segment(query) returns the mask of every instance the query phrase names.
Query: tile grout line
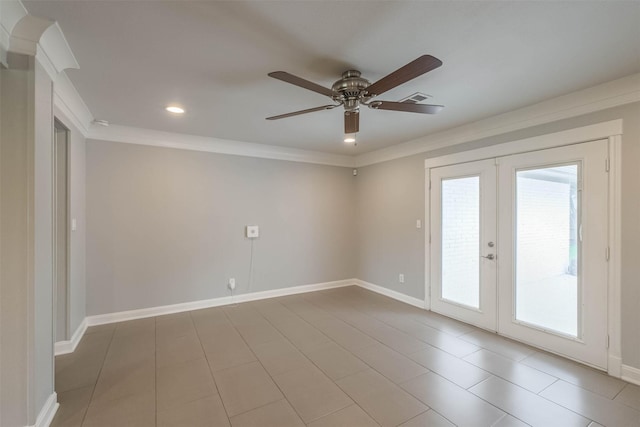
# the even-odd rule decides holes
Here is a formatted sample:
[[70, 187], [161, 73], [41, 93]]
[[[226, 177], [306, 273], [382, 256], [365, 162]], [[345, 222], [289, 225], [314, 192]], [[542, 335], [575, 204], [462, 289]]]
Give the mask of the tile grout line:
[[[267, 370], [262, 363], [243, 335], [240, 332], [225, 310], [226, 306], [222, 306], [221, 310], [236, 332], [240, 337], [249, 350], [253, 355], [264, 371], [269, 377], [273, 383], [277, 388], [283, 397], [287, 402], [296, 414], [305, 425], [307, 424], [299, 413], [289, 400], [287, 399], [286, 395], [269, 372]], [[244, 412], [234, 415], [234, 417], [242, 414], [259, 408], [253, 408]], [[261, 407], [277, 402], [273, 401], [259, 407]], [[237, 308], [243, 306], [240, 304], [238, 304], [234, 307], [229, 308]], [[231, 422], [231, 418], [229, 418], [230, 424]], [[246, 362], [249, 363], [255, 363], [253, 362]]]
[[[442, 333], [453, 338], [461, 339], [462, 336], [473, 332], [476, 326], [465, 323], [457, 319], [448, 317], [424, 308], [420, 308], [409, 305], [410, 308], [419, 310], [421, 314], [426, 312], [443, 317], [449, 321], [461, 324], [464, 328], [468, 328], [471, 330], [460, 333], [452, 333], [444, 329], [439, 328], [430, 323], [422, 322], [414, 317], [418, 313], [410, 313], [409, 320], [430, 328], [440, 333]], [[408, 304], [390, 297], [376, 293], [365, 288], [358, 287], [356, 290], [360, 292], [373, 292], [375, 297], [389, 304], [383, 304], [391, 307], [407, 305]], [[382, 323], [387, 323], [381, 320], [380, 320]], [[424, 318], [422, 315], [420, 318]]]
[[[424, 368], [429, 372], [433, 372], [432, 370], [425, 366], [415, 361], [406, 355], [395, 350], [395, 349], [360, 329], [352, 323], [342, 319], [341, 318], [322, 308], [311, 302], [308, 302], [320, 310], [334, 317], [338, 320], [344, 323], [377, 342], [390, 350], [400, 356], [407, 359], [416, 364]], [[393, 383], [397, 385], [394, 381], [383, 374], [376, 369], [370, 366], [370, 367]], [[357, 358], [366, 364], [366, 362], [356, 355], [347, 350]], [[424, 343], [433, 349], [437, 348], [428, 343]], [[414, 354], [425, 349], [422, 349], [408, 354]]]
[[[342, 388], [335, 381], [357, 374], [361, 371], [344, 376], [335, 380], [331, 378], [296, 345], [292, 342], [290, 338], [281, 331], [287, 331], [287, 328], [282, 329], [276, 326], [280, 317], [291, 315], [311, 328], [321, 335], [325, 337], [338, 348], [340, 348], [372, 370], [388, 380], [392, 384], [410, 395], [425, 405], [427, 409], [419, 414], [411, 418], [411, 420], [431, 410], [447, 419], [440, 413], [405, 390], [401, 385], [411, 381], [419, 377], [428, 373], [432, 373], [441, 378], [487, 403], [505, 413], [497, 422], [504, 419], [508, 413], [508, 415], [520, 420], [517, 416], [485, 400], [471, 391], [470, 390], [479, 384], [492, 378], [496, 378], [504, 381], [535, 396], [541, 397], [543, 400], [555, 405], [565, 410], [576, 414], [592, 422], [590, 417], [575, 411], [542, 395], [545, 391], [560, 381], [572, 386], [579, 390], [590, 393], [594, 396], [612, 403], [628, 386], [628, 383], [623, 384], [621, 389], [611, 398], [558, 377], [534, 366], [531, 366], [522, 362], [539, 354], [545, 355], [547, 353], [535, 351], [519, 360], [514, 359], [481, 346], [475, 351], [462, 357], [457, 356], [418, 338], [406, 332], [402, 329], [377, 318], [375, 314], [376, 310], [379, 310], [381, 315], [388, 309], [390, 314], [394, 313], [392, 306], [380, 303], [375, 299], [363, 298], [363, 302], [355, 303], [351, 300], [359, 295], [353, 292], [347, 292], [346, 295], [350, 297], [346, 303], [338, 298], [342, 295], [335, 290], [328, 290], [314, 295], [310, 295], [304, 294], [295, 296], [283, 297], [277, 297], [272, 299], [274, 306], [271, 312], [268, 305], [261, 309], [259, 302], [248, 302], [242, 306], [247, 309], [247, 314], [251, 314], [256, 316], [255, 320], [262, 321], [274, 328], [278, 335], [291, 344], [295, 350], [308, 360], [312, 365], [319, 369], [325, 378], [340, 389]], [[487, 371], [490, 376], [483, 380], [466, 388], [460, 386], [436, 372], [417, 362], [407, 355], [394, 350], [394, 348], [377, 339], [355, 325], [367, 326], [366, 321], [370, 319], [373, 322], [379, 322], [390, 328], [401, 332], [415, 340], [424, 343], [428, 346], [442, 351], [460, 360], [463, 360], [483, 371]], [[403, 357], [413, 361], [427, 369], [425, 373], [409, 379], [405, 380], [401, 383], [397, 383], [388, 378], [352, 352], [337, 342], [330, 336], [325, 333], [324, 329], [320, 329], [317, 325], [324, 325], [324, 315], [329, 323], [329, 318], [349, 326], [360, 333]], [[504, 358], [516, 364], [544, 374], [552, 377], [554, 381], [537, 392], [527, 389], [514, 383], [510, 380], [494, 374], [477, 365], [465, 360], [464, 358], [483, 350]], [[214, 310], [221, 312], [235, 333], [239, 336], [268, 376], [281, 393], [283, 398], [270, 402], [235, 415], [236, 416], [255, 410], [282, 400], [286, 401], [297, 415], [302, 419], [295, 408], [291, 404], [274, 378], [266, 369], [245, 337], [238, 328], [244, 326], [243, 318], [241, 316], [237, 321], [237, 326], [231, 319], [230, 310], [232, 307], [228, 306], [224, 306]], [[121, 325], [113, 328], [110, 334], [108, 343], [102, 357], [100, 368], [93, 383], [90, 397], [82, 415], [81, 425], [87, 423], [88, 410], [94, 402], [97, 385], [103, 379], [104, 371], [109, 354], [113, 354], [113, 342], [117, 333]], [[220, 399], [228, 421], [232, 421], [221, 398], [220, 391], [214, 377], [213, 371], [202, 342], [200, 333], [195, 325], [195, 320], [191, 310], [189, 313], [189, 318], [192, 326], [195, 331], [203, 354], [209, 368], [209, 372], [217, 392]], [[157, 426], [158, 420], [158, 369], [157, 362], [158, 354], [157, 350], [158, 336], [158, 316], [154, 316], [154, 341], [155, 382], [154, 386], [155, 396], [155, 423]], [[357, 317], [348, 318], [348, 310], [352, 310], [364, 316], [364, 323], [360, 323], [360, 319]], [[431, 326], [417, 321], [408, 315], [407, 319], [434, 329], [438, 332], [450, 336], [454, 336]], [[341, 408], [310, 421], [312, 423], [349, 407], [349, 404], [343, 408]], [[372, 418], [364, 409], [347, 394], [351, 400], [353, 405], [358, 407]], [[334, 312], [330, 309], [332, 302], [341, 303]], [[616, 402], [616, 404], [633, 409], [638, 412], [638, 409], [621, 402]], [[590, 372], [585, 372], [586, 378], [596, 380], [597, 378], [587, 375]], [[462, 335], [466, 335], [475, 332], [471, 331]], [[282, 308], [282, 311], [278, 311], [277, 306]], [[239, 316], [244, 315], [239, 309]], [[403, 314], [398, 311], [397, 315], [401, 316]], [[311, 352], [315, 351], [315, 347], [309, 347], [312, 348]], [[498, 335], [495, 338], [505, 338]], [[347, 321], [340, 315], [346, 316]], [[295, 306], [295, 311], [290, 307]], [[557, 369], [562, 369], [561, 364]], [[250, 317], [248, 321], [254, 321]], [[306, 319], [310, 317], [312, 321]], [[245, 363], [255, 363], [253, 361]], [[391, 317], [388, 321], [392, 321]], [[386, 335], [382, 338], [386, 339]], [[570, 370], [567, 372], [574, 372]], [[466, 342], [470, 341], [462, 340]]]
[[[619, 405], [624, 406], [631, 409], [635, 412], [640, 416], [640, 410], [633, 408], [618, 402], [614, 402], [613, 399], [609, 399], [605, 396], [599, 394], [590, 390], [584, 388], [578, 385], [573, 384], [560, 378], [559, 379], [547, 388], [548, 388], [555, 384], [559, 381], [561, 381], [569, 385], [577, 388], [584, 392], [591, 394], [598, 398], [605, 399], [613, 403], [617, 403]], [[585, 414], [579, 413], [572, 409], [554, 401], [544, 396], [540, 395], [540, 397], [559, 406], [590, 420], [589, 421], [599, 423], [595, 420]]]
[[[396, 383], [360, 357], [327, 335], [315, 325], [309, 322], [298, 314], [290, 309], [286, 305], [282, 305], [287, 309], [299, 317], [328, 338], [334, 343], [342, 349], [366, 365], [371, 369], [395, 385], [399, 385]], [[337, 320], [353, 328], [359, 332], [391, 350], [405, 357], [407, 357], [395, 351], [394, 349], [372, 337], [365, 332], [359, 329], [345, 321], [339, 318], [332, 313], [321, 308], [303, 298], [309, 304], [314, 306], [318, 310], [323, 312], [327, 315], [331, 316]], [[431, 372], [432, 371], [427, 368], [419, 364], [419, 365]], [[354, 374], [353, 374], [342, 377], [345, 378]], [[363, 348], [369, 347], [367, 346]]]
[[[173, 365], [185, 365], [189, 363], [194, 362], [201, 360], [205, 360], [205, 361], [209, 367], [208, 361], [206, 357], [206, 352], [205, 354], [203, 350], [204, 356], [202, 357], [194, 358], [194, 359], [177, 362], [171, 363], [166, 365], [161, 368], [163, 369], [169, 367]], [[211, 396], [205, 396], [203, 397], [196, 397], [190, 400], [185, 401], [180, 404], [185, 405], [205, 399]], [[173, 405], [175, 406], [170, 406], [166, 409], [162, 411], [168, 411], [181, 405]], [[176, 314], [181, 314], [186, 312], [180, 313], [173, 313], [167, 314], [166, 316], [170, 316]], [[161, 316], [157, 316], [160, 317], [165, 316], [166, 315]], [[213, 381], [213, 382], [215, 386], [215, 381]], [[197, 333], [194, 328], [195, 333]], [[217, 384], [216, 389], [217, 391]]]
[[[555, 380], [538, 392], [535, 392], [524, 387], [510, 380], [492, 372], [488, 371], [491, 375], [495, 377], [511, 384], [536, 395], [538, 395], [561, 379], [545, 372], [536, 369], [527, 365], [522, 365], [522, 367], [529, 368], [536, 371], [551, 377]], [[497, 356], [507, 359], [511, 362], [518, 364], [520, 363], [504, 356], [487, 349], [482, 348], [477, 351], [485, 351]], [[485, 380], [483, 380], [469, 387], [470, 388], [474, 387], [474, 386], [479, 384]], [[467, 361], [469, 363], [480, 368], [480, 366], [474, 364], [474, 363]], [[471, 355], [478, 353], [476, 352], [464, 357], [472, 356]]]
[[[293, 347], [325, 376], [332, 384], [336, 385], [352, 402], [352, 404], [357, 406], [375, 422], [379, 424], [371, 414], [370, 414], [363, 408], [347, 393], [339, 386], [336, 381], [331, 378], [312, 360], [300, 349], [274, 324], [267, 318], [264, 315], [260, 310], [252, 306], [250, 307], [282, 335], [284, 339], [288, 341]], [[354, 355], [332, 339], [323, 332], [300, 316], [276, 300], [277, 303], [314, 329], [327, 338], [333, 343], [357, 358], [358, 357]], [[307, 425], [325, 417], [350, 407], [346, 406], [324, 415], [307, 423]], [[363, 361], [365, 365], [369, 366], [370, 369], [375, 370], [370, 366]], [[339, 379], [347, 377], [351, 375], [346, 376]]]
[[85, 424], [87, 413], [88, 415], [88, 410], [92, 403], [96, 388], [100, 378], [101, 377], [105, 362], [113, 341], [117, 327], [116, 325], [111, 333], [111, 337], [103, 358], [102, 363], [94, 384], [89, 401], [86, 408], [81, 422], [81, 426]]
[[[589, 416], [584, 415], [564, 406], [545, 397], [527, 390], [522, 387], [507, 380], [503, 379], [504, 381], [509, 383], [523, 390], [543, 399], [552, 404], [586, 419], [590, 422], [592, 421]], [[505, 409], [496, 406], [482, 397], [476, 394], [471, 391], [467, 390], [468, 391], [484, 401], [489, 404], [496, 407], [502, 411], [521, 421], [516, 415], [506, 411]], [[545, 388], [546, 389], [557, 382], [562, 380], [558, 379], [550, 385]], [[489, 380], [488, 378], [482, 381], [483, 382]]]
[[[411, 338], [421, 342], [431, 347], [444, 352], [456, 358], [463, 360], [463, 358], [476, 352], [483, 348], [483, 347], [476, 345], [465, 340], [462, 340], [466, 343], [478, 347], [478, 350], [474, 350], [474, 351], [461, 357], [450, 352], [431, 343], [416, 337], [389, 323], [374, 316], [356, 306], [349, 304], [349, 307], [361, 314], [381, 323], [397, 331], [401, 332]], [[398, 352], [386, 344], [378, 340], [357, 327], [357, 326], [341, 317], [334, 316], [353, 327], [361, 332], [385, 345], [403, 356], [408, 357], [408, 354], [414, 354], [423, 350], [423, 349], [412, 352], [405, 355], [402, 353]], [[408, 319], [411, 321], [430, 328], [439, 333], [447, 334], [447, 333], [412, 319]], [[310, 301], [311, 304], [328, 313], [332, 313], [325, 309]], [[461, 339], [459, 338], [451, 335], [452, 338]]]
[[[506, 378], [504, 378], [489, 371], [464, 359], [464, 358], [483, 350], [492, 353], [509, 360], [520, 365], [520, 361], [512, 359], [508, 357], [496, 352], [481, 346], [471, 343], [469, 344], [476, 345], [479, 349], [463, 357], [459, 357], [429, 343], [416, 338], [420, 341], [423, 342], [433, 348], [444, 352], [460, 360], [462, 360], [479, 369], [487, 373], [491, 376], [499, 378], [524, 390], [532, 392], [534, 394], [538, 394], [545, 390], [556, 382], [559, 378], [546, 372], [540, 370], [528, 365], [522, 364], [522, 366], [530, 368], [549, 376], [555, 378], [554, 382], [550, 384], [538, 393], [535, 393], [513, 382]], [[355, 306], [349, 303], [349, 307], [353, 307], [357, 311], [375, 319], [381, 322], [410, 336], [410, 335], [405, 332], [401, 329], [395, 327], [382, 320], [380, 320], [376, 317], [368, 314], [367, 312], [360, 310]], [[419, 350], [410, 354], [404, 357], [406, 357], [422, 366], [430, 371], [443, 378], [447, 379], [445, 377], [414, 360], [409, 355], [418, 353], [424, 350]], [[468, 390], [473, 387], [487, 380], [489, 378], [484, 378], [486, 379], [481, 380], [476, 383], [469, 386], [464, 390]], [[521, 360], [523, 360], [536, 353], [536, 350], [531, 354], [526, 356]], [[366, 335], [366, 332], [365, 332], [355, 326], [354, 327]], [[317, 304], [310, 303], [317, 307], [321, 309]], [[334, 300], [335, 298], [328, 297]], [[472, 331], [468, 333], [476, 332]], [[460, 387], [464, 389], [464, 387], [458, 386]], [[350, 323], [352, 326], [354, 324]], [[466, 342], [470, 342], [465, 340], [464, 340]], [[398, 352], [397, 352], [399, 354], [403, 354]], [[307, 298], [304, 299], [308, 300]], [[345, 322], [349, 323], [348, 321]]]
[[[553, 377], [557, 379], [556, 380], [552, 382], [552, 383], [545, 387], [537, 393], [534, 394], [539, 395], [540, 395], [546, 390], [555, 384], [559, 381], [560, 381], [560, 378], [555, 377]], [[544, 396], [539, 396], [542, 397]]]
[[[460, 388], [460, 389], [470, 393], [482, 400], [491, 406], [494, 407], [505, 414], [504, 416], [499, 419], [501, 419], [508, 414], [514, 417], [514, 418], [518, 418], [514, 415], [509, 413], [505, 410], [501, 408], [498, 407], [490, 402], [487, 401], [481, 397], [476, 395], [470, 391], [468, 390], [478, 384], [487, 380], [493, 376], [494, 376], [492, 373], [488, 372], [490, 376], [490, 377], [486, 378], [471, 386], [465, 389], [465, 388], [460, 386], [456, 384], [452, 381], [436, 372], [431, 370], [428, 368], [418, 363], [419, 365], [424, 367], [428, 372], [417, 377], [412, 378], [405, 381], [399, 384], [394, 383], [394, 382], [389, 379], [391, 382], [404, 391], [409, 394], [420, 402], [422, 403], [430, 409], [434, 410], [436, 412], [433, 408], [432, 408], [425, 402], [419, 399], [414, 395], [403, 388], [400, 384], [404, 384], [413, 380], [419, 377], [428, 373], [433, 373], [433, 374], [438, 376], [449, 382], [455, 386]], [[327, 313], [333, 316], [333, 314], [325, 310], [309, 301], [308, 300], [307, 298], [303, 297], [310, 304]], [[368, 336], [370, 336], [365, 332], [359, 329], [354, 326], [355, 329], [357, 329], [364, 334]], [[443, 416], [445, 415], [439, 414], [442, 415], [445, 419], [449, 419]], [[434, 347], [427, 343], [429, 345], [434, 348], [436, 347]], [[382, 343], [380, 344], [387, 345], [383, 343]], [[370, 337], [374, 339], [376, 338]], [[397, 353], [400, 354], [402, 353]], [[458, 356], [453, 356], [456, 357]]]
[[634, 406], [627, 403], [623, 401], [619, 401], [615, 400], [627, 387], [634, 385], [635, 384], [627, 383], [616, 395], [611, 401], [632, 409], [636, 410], [640, 415], [640, 406]]
[[[316, 326], [305, 319], [300, 315], [279, 301], [276, 302], [287, 310], [318, 331], [325, 336], [330, 339], [330, 341], [351, 355], [355, 358], [359, 360], [373, 371], [377, 373], [387, 380], [392, 384], [411, 396], [419, 402], [423, 404], [429, 409], [426, 410], [433, 409], [416, 397], [409, 393], [393, 381], [387, 377], [383, 374], [346, 348], [337, 342], [327, 335], [320, 329]], [[330, 378], [329, 379], [341, 390], [365, 413], [375, 422], [379, 424], [376, 419], [357, 402], [335, 381]], [[364, 371], [360, 371], [343, 377], [339, 379], [347, 378], [353, 375], [356, 375]], [[329, 315], [336, 318], [337, 320], [341, 320], [330, 313], [326, 313]], [[298, 350], [306, 357], [308, 358], [302, 351]], [[427, 372], [432, 372], [427, 367]], [[313, 361], [310, 362], [317, 366]], [[318, 369], [322, 370], [319, 366]], [[295, 346], [297, 350], [297, 346], [293, 345]], [[404, 422], [409, 421], [405, 420]]]
[[[520, 361], [516, 362], [522, 364], [522, 365], [533, 369], [563, 381], [571, 385], [614, 402], [615, 397], [631, 383], [629, 383], [619, 378], [606, 375], [587, 365], [584, 365], [579, 362], [574, 361], [570, 359], [566, 359], [563, 361], [567, 361], [581, 368], [594, 371], [593, 373], [599, 374], [608, 379], [618, 380], [624, 383], [623, 387], [616, 394], [613, 399], [601, 394], [594, 390], [588, 389], [579, 384], [576, 384], [564, 378], [558, 377], [535, 366], [529, 365]], [[563, 358], [562, 357], [542, 350], [537, 350], [534, 354], [530, 355], [523, 359], [523, 361], [528, 358], [537, 354]]]
[[430, 411], [432, 411], [436, 413], [455, 426], [455, 424], [441, 414], [436, 411], [432, 408], [425, 404], [426, 405], [428, 409], [413, 417], [403, 422], [397, 426], [395, 427], [399, 427], [403, 424], [407, 423], [421, 416]]
[[[588, 420], [589, 422], [588, 426], [593, 422], [597, 422], [590, 417], [585, 414], [580, 413], [559, 403], [553, 401], [541, 395], [537, 395], [546, 401], [565, 409], [566, 410], [574, 413]], [[570, 383], [561, 379], [556, 380], [552, 385], [557, 383], [558, 381], [562, 381], [568, 383], [566, 384], [574, 385]], [[584, 390], [591, 393], [601, 397], [605, 398], [607, 397], [599, 395], [596, 393], [590, 392], [589, 390], [583, 389]], [[576, 386], [577, 387], [582, 389], [582, 387]], [[550, 386], [546, 388], [548, 388], [552, 386], [550, 385]]]
[[609, 400], [614, 401], [628, 386], [628, 384], [625, 384], [620, 391], [619, 391]]
[[217, 393], [218, 395], [228, 421], [231, 425], [229, 414], [225, 404], [220, 393], [220, 391], [216, 381], [206, 352], [203, 345], [200, 337], [200, 333], [193, 319], [192, 312], [193, 311], [189, 311], [189, 318], [194, 328], [199, 343], [205, 359], [209, 368], [209, 372]]

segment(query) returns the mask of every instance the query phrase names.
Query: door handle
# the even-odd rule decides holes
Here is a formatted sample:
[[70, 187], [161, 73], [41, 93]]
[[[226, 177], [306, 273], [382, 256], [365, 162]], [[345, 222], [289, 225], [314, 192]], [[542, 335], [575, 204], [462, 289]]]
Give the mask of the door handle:
[[495, 259], [495, 255], [493, 254], [489, 254], [486, 256], [480, 256], [482, 257], [490, 260], [494, 260]]

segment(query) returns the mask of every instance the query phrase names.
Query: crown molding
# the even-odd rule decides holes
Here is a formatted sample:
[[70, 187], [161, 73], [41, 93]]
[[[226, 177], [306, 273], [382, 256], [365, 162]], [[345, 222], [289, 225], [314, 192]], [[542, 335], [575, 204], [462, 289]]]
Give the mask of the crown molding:
[[430, 151], [441, 148], [481, 139], [598, 111], [640, 101], [640, 73], [554, 98], [523, 108], [393, 146], [356, 156], [340, 155], [269, 145], [156, 131], [154, 130], [112, 125], [106, 128], [94, 125], [90, 127], [88, 138], [129, 143], [256, 157], [304, 162], [349, 167], [361, 167]]
[[638, 73], [589, 88], [551, 99], [523, 108], [441, 132], [424, 136], [414, 140], [356, 156], [356, 166], [360, 167], [409, 156], [441, 148], [481, 139], [594, 112], [618, 106], [640, 101], [640, 73]]
[[131, 127], [113, 125], [106, 128], [92, 124], [94, 117], [64, 71], [68, 68], [80, 68], [70, 48], [58, 23], [30, 15], [19, 0], [0, 0], [0, 62], [6, 65], [6, 52], [12, 51], [36, 56], [54, 82], [54, 103], [61, 113], [68, 117], [86, 138], [102, 140], [254, 157], [312, 163], [346, 167], [360, 167], [422, 153], [441, 148], [481, 139], [640, 101], [640, 73], [541, 102], [533, 105], [385, 148], [356, 156], [342, 155], [278, 146], [181, 134]]
[[353, 167], [355, 158], [351, 156], [328, 153], [278, 146], [183, 134], [166, 132], [148, 129], [116, 125], [111, 125], [107, 127], [91, 124], [87, 138], [97, 140], [136, 144], [189, 150], [234, 155], [327, 165], [345, 167]]
[[13, 52], [36, 57], [54, 82], [61, 72], [69, 68], [80, 68], [78, 63], [58, 23], [49, 19], [30, 15], [20, 0], [1, 0], [0, 5], [0, 61], [6, 66], [6, 56], [8, 52]]
[[53, 81], [57, 80], [58, 75], [67, 69], [79, 69], [79, 65], [58, 23], [54, 21], [42, 34], [38, 41], [35, 56], [44, 66]]
[[89, 131], [94, 117], [73, 84], [70, 80], [65, 71], [59, 73], [54, 82], [54, 105], [66, 118], [70, 120], [85, 138], [89, 135]]
[[6, 68], [7, 64], [6, 57], [10, 45], [11, 35], [16, 24], [24, 17], [28, 14], [22, 3], [17, 0], [6, 0], [4, 1], [0, 1], [0, 61]]
[[30, 56], [35, 56], [38, 49], [38, 42], [47, 29], [54, 24], [54, 21], [27, 14], [15, 24], [10, 34], [9, 45], [9, 51]]
[[33, 56], [37, 59], [54, 83], [54, 105], [86, 136], [90, 125], [93, 120], [93, 116], [64, 71], [69, 68], [78, 69], [79, 65], [68, 43], [60, 26], [57, 22], [30, 15], [20, 0], [0, 0], [0, 62], [6, 66], [6, 52], [13, 52]]

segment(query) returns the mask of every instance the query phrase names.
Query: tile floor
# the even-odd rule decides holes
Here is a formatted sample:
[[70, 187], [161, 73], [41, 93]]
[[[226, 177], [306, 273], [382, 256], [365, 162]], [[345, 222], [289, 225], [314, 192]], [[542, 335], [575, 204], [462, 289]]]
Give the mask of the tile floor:
[[56, 390], [61, 404], [52, 426], [256, 426], [263, 427], [310, 426], [314, 427], [405, 426], [591, 426], [640, 426], [640, 388], [589, 368], [447, 318], [430, 313], [356, 287], [349, 287], [89, 328], [74, 354], [56, 357]]

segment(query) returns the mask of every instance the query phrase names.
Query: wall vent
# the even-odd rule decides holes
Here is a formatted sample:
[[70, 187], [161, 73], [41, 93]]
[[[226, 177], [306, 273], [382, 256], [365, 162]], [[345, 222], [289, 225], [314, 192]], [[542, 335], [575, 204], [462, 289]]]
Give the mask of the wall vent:
[[426, 94], [418, 92], [415, 93], [405, 98], [400, 100], [399, 102], [404, 103], [420, 103], [432, 97], [431, 95]]

